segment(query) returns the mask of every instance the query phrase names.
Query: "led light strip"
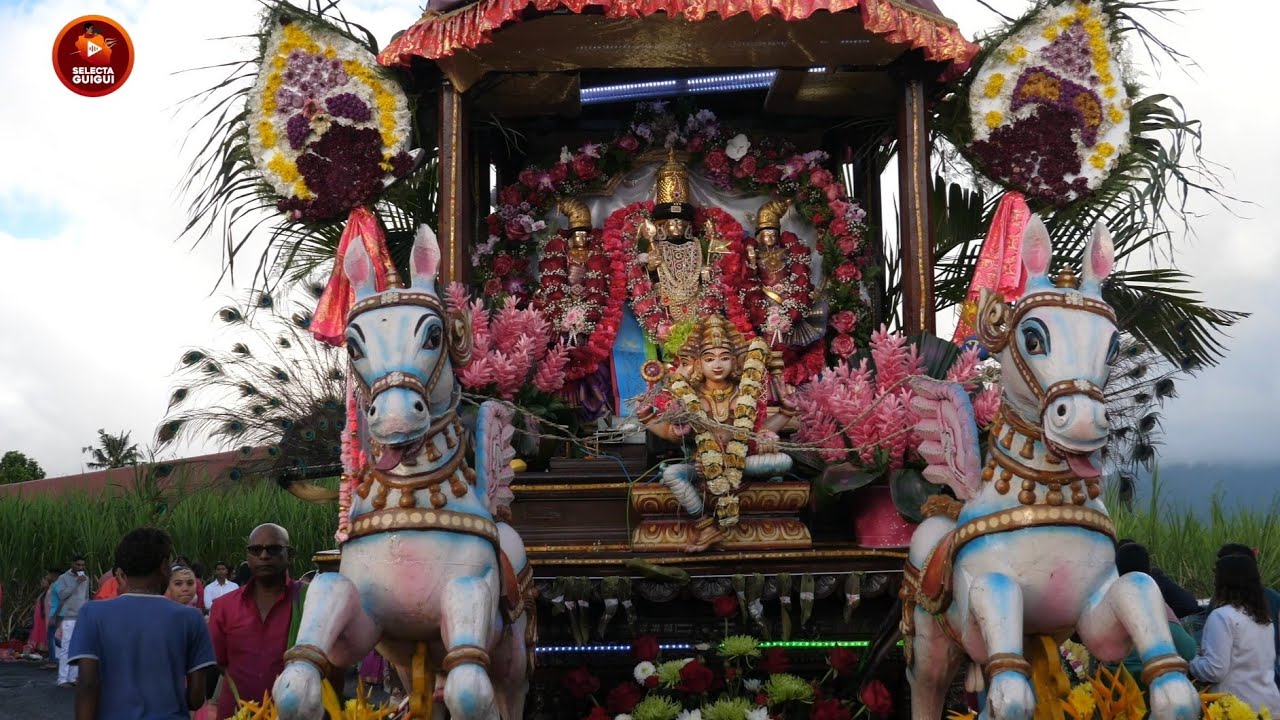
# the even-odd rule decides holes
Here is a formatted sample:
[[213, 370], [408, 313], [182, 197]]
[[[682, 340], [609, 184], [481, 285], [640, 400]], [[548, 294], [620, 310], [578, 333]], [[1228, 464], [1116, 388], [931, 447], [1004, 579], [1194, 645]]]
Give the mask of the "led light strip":
[[[800, 640], [796, 641], [762, 641], [757, 645], [762, 649], [778, 648], [796, 650], [827, 650], [835, 648], [865, 648], [870, 646], [872, 642], [865, 640], [847, 640], [813, 641]], [[596, 644], [577, 646], [570, 645], [554, 646], [541, 646], [534, 649], [536, 654], [602, 654], [606, 653], [625, 654], [632, 652], [632, 644]], [[661, 651], [673, 650], [680, 651], [695, 650], [695, 645], [688, 643], [663, 643], [658, 646]], [[903, 644], [898, 642], [899, 647]]]

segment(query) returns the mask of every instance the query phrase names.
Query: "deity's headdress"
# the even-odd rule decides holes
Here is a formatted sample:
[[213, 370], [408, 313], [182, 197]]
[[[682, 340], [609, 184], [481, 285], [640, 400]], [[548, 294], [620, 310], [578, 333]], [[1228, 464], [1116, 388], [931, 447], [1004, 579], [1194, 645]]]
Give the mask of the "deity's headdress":
[[692, 222], [694, 218], [694, 214], [687, 167], [676, 158], [675, 150], [670, 150], [666, 161], [658, 170], [655, 185], [655, 209], [652, 217], [656, 220], [679, 218]]
[[756, 222], [756, 228], [757, 232], [767, 229], [780, 230], [782, 217], [787, 213], [789, 206], [789, 201], [785, 200], [771, 200], [760, 207], [757, 213]]
[[592, 218], [590, 208], [582, 201], [575, 198], [562, 198], [557, 203], [557, 208], [568, 218], [568, 230], [573, 231], [583, 230], [590, 231], [592, 227]]
[[744, 352], [747, 344], [741, 332], [721, 315], [706, 315], [699, 320], [683, 346], [680, 355], [685, 358], [695, 358], [710, 350], [717, 349], [726, 349], [736, 356]]

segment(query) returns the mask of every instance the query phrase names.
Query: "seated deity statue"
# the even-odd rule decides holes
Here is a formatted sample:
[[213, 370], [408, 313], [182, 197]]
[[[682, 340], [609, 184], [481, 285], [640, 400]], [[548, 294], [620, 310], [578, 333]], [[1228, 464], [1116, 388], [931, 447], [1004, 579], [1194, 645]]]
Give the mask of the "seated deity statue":
[[[748, 340], [722, 316], [709, 315], [698, 321], [680, 353], [679, 367], [667, 375], [660, 405], [666, 408], [660, 416], [653, 406], [638, 411], [637, 416], [654, 435], [679, 443], [691, 432], [695, 434], [695, 449], [688, 461], [667, 466], [660, 478], [687, 512], [699, 517], [697, 537], [686, 550], [695, 553], [715, 545], [739, 519], [738, 493], [744, 478], [776, 478], [791, 470], [793, 459], [778, 449], [778, 434], [794, 413], [786, 399], [780, 379], [771, 372], [771, 351], [763, 339]], [[779, 406], [777, 412], [769, 413], [770, 400]], [[704, 492], [714, 502], [704, 506]]]

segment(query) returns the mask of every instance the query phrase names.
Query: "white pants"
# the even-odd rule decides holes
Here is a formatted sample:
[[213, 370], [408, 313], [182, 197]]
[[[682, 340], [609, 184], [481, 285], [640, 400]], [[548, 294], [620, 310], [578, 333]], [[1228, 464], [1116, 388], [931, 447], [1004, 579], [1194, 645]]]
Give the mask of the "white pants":
[[63, 619], [60, 624], [61, 632], [61, 638], [57, 652], [58, 666], [59, 664], [57, 684], [74, 683], [78, 678], [78, 667], [67, 663], [68, 652], [76, 623], [76, 619]]

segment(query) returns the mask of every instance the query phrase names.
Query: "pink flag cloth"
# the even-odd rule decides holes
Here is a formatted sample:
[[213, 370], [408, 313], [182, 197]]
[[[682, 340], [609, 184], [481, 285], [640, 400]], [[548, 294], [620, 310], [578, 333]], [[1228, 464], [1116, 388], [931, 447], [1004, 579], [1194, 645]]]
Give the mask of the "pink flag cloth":
[[962, 346], [967, 339], [975, 335], [977, 304], [981, 289], [987, 289], [1002, 295], [1006, 301], [1012, 302], [1019, 298], [1025, 287], [1025, 278], [1021, 261], [1021, 246], [1023, 233], [1032, 214], [1022, 193], [1008, 190], [1000, 200], [983, 244], [953, 337], [953, 343]]
[[354, 302], [354, 291], [343, 270], [343, 260], [353, 238], [362, 241], [373, 263], [377, 291], [386, 290], [388, 273], [394, 267], [387, 248], [385, 234], [376, 216], [368, 207], [355, 207], [349, 215], [336, 253], [334, 267], [328, 283], [318, 302], [309, 330], [317, 340], [335, 346], [343, 346], [348, 311]]

